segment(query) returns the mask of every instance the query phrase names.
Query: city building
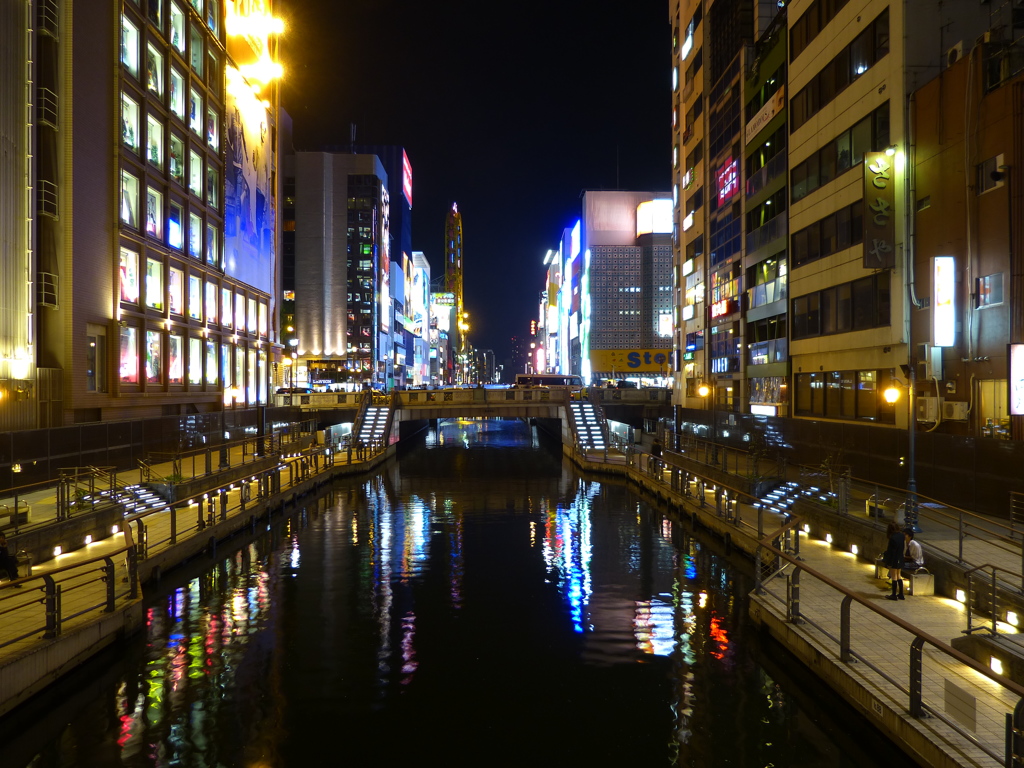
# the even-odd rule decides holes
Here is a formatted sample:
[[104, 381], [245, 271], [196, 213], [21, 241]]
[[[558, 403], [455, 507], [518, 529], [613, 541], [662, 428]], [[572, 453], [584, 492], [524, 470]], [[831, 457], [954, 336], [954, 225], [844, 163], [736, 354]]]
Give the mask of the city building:
[[271, 3], [148, 0], [122, 3], [7, 5], [2, 32], [4, 96], [1, 124], [6, 148], [2, 162], [4, 237], [0, 258], [6, 306], [12, 309], [0, 319], [1, 368], [0, 429], [20, 429], [122, 419], [186, 415], [268, 402], [270, 362], [278, 352], [277, 141], [276, 37], [283, 27], [270, 15]]
[[671, 378], [673, 312], [672, 291], [672, 204], [670, 192], [590, 191], [583, 194], [583, 215], [577, 228], [571, 229], [563, 276], [561, 312], [567, 317], [570, 370], [564, 372], [581, 374], [587, 382], [613, 378], [636, 378], [660, 385]]
[[462, 217], [457, 205], [454, 201], [446, 215], [445, 230], [445, 259], [444, 292], [453, 295], [455, 303], [455, 323], [451, 329], [450, 341], [457, 364], [454, 371], [455, 377], [454, 383], [460, 383], [465, 380], [463, 374], [469, 362], [468, 353], [468, 327], [464, 296], [463, 232]]
[[386, 387], [393, 374], [392, 330], [394, 315], [390, 284], [391, 267], [389, 217], [390, 204], [387, 175], [377, 156], [326, 152], [298, 152], [287, 158], [286, 176], [295, 178], [295, 212], [294, 339], [293, 379], [299, 386], [330, 387], [346, 384]]
[[[1007, 4], [934, 4], [816, 0], [770, 3], [747, 0], [673, 0], [673, 192], [677, 370], [675, 403], [692, 408], [714, 408], [729, 411], [909, 427], [910, 411], [885, 396], [886, 390], [908, 390], [908, 367], [934, 380], [945, 347], [924, 326], [929, 298], [920, 294], [933, 266], [922, 262], [922, 242], [933, 252], [946, 240], [951, 211], [925, 235], [914, 216], [932, 216], [915, 195], [910, 95], [981, 44], [987, 48], [976, 56], [977, 69], [1005, 74], [1015, 60], [1006, 52], [1024, 22]], [[991, 392], [1001, 386], [996, 357], [977, 353], [979, 324], [966, 314], [961, 319], [973, 336], [944, 357], [987, 358], [965, 362], [957, 383], [944, 383], [950, 399], [978, 402], [985, 392], [995, 424], [999, 407]], [[943, 395], [920, 386], [921, 408], [939, 408]], [[968, 277], [988, 266], [971, 263]], [[996, 163], [997, 152], [976, 162]]]

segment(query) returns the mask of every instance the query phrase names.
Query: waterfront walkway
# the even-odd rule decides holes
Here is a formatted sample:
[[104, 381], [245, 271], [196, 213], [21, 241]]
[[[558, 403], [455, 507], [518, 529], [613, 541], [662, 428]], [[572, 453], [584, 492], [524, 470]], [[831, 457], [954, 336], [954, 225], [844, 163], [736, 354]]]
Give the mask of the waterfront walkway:
[[[752, 596], [752, 615], [775, 636], [923, 764], [957, 766], [1005, 766], [1006, 716], [1014, 711], [1023, 690], [999, 676], [984, 675], [970, 659], [938, 649], [930, 640], [948, 644], [968, 629], [967, 607], [952, 595], [910, 595], [903, 601], [883, 600], [890, 588], [884, 579], [876, 578], [874, 561], [887, 519], [869, 515], [863, 504], [851, 504], [849, 514], [829, 513], [806, 522], [761, 506], [737, 493], [724, 506], [715, 502], [716, 488], [697, 473], [681, 473], [644, 452], [630, 450], [574, 457], [586, 468], [625, 474], [676, 509], [682, 519], [694, 520], [758, 559], [760, 594]], [[60, 571], [64, 635], [97, 621], [95, 610], [109, 601], [112, 573], [118, 609], [142, 600], [129, 594], [130, 577], [125, 556], [126, 546], [134, 543], [130, 529], [88, 545], [33, 566], [31, 577], [0, 583], [0, 684], [7, 664], [57, 640], [44, 637], [43, 623], [47, 580]], [[962, 572], [988, 564], [1001, 588], [1020, 590], [1020, 535], [1004, 529], [998, 521], [970, 518], [966, 523], [959, 511], [936, 505], [922, 508], [920, 535], [929, 565], [942, 564]], [[366, 471], [383, 456], [358, 457], [347, 452], [332, 453], [328, 463], [322, 446], [305, 445], [283, 455], [275, 469], [281, 478], [278, 495], [326, 470]], [[146, 515], [146, 556], [152, 557], [182, 538], [210, 536], [201, 525], [192, 530], [182, 526], [182, 514], [201, 520], [208, 514], [202, 498], [179, 501], [177, 525], [170, 507]], [[211, 491], [223, 507], [213, 516], [240, 514], [261, 494], [251, 492], [256, 475], [214, 489], [216, 477], [211, 477]], [[42, 491], [32, 499], [31, 528], [42, 526], [57, 516], [57, 501]], [[785, 557], [775, 557], [764, 543], [787, 524], [793, 530], [788, 545], [782, 536], [774, 544]], [[241, 469], [248, 457], [237, 448], [228, 455], [229, 468]], [[184, 472], [176, 465], [152, 467], [156, 477]], [[1008, 636], [1016, 635], [1015, 627], [1001, 621], [997, 630]], [[926, 637], [917, 667], [914, 646]], [[762, 565], [774, 558], [775, 568]]]

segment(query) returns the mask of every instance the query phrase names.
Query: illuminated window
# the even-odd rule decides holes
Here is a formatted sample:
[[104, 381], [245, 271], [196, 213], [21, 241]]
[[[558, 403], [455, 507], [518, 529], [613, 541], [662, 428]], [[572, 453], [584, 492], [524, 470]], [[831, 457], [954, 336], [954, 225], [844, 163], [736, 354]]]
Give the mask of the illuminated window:
[[131, 227], [137, 228], [139, 224], [139, 182], [137, 178], [126, 171], [122, 171], [121, 198], [121, 221]]
[[147, 46], [147, 58], [146, 83], [148, 90], [162, 98], [164, 90], [163, 55], [151, 44]]
[[138, 104], [126, 95], [122, 94], [122, 126], [121, 130], [122, 142], [133, 151], [138, 152], [139, 146], [139, 111]]
[[234, 327], [239, 331], [244, 331], [246, 328], [245, 305], [245, 298], [241, 293], [236, 293], [234, 304]]
[[208, 384], [218, 384], [218, 372], [217, 349], [215, 342], [209, 339], [206, 343], [206, 379]]
[[216, 228], [211, 224], [207, 224], [207, 231], [206, 243], [207, 253], [207, 263], [214, 266], [220, 266], [220, 261], [219, 242]]
[[202, 104], [202, 99], [200, 93], [194, 89], [190, 89], [189, 108], [189, 123], [191, 130], [197, 135], [201, 137], [203, 129]]
[[190, 46], [190, 63], [192, 68], [201, 79], [203, 75], [204, 50], [203, 43], [203, 35], [201, 29], [194, 25], [191, 27]]
[[222, 385], [226, 388], [232, 383], [231, 376], [231, 347], [227, 344], [221, 344], [220, 355], [220, 374]]
[[162, 336], [160, 332], [156, 331], [146, 331], [146, 382], [150, 384], [159, 384], [162, 380]]
[[162, 309], [164, 300], [163, 293], [163, 266], [160, 261], [153, 259], [147, 259], [146, 284], [146, 305], [155, 309]]
[[130, 326], [120, 328], [119, 376], [120, 383], [131, 384], [137, 384], [139, 372], [138, 345], [138, 329]]
[[146, 200], [146, 232], [154, 237], [161, 238], [163, 233], [163, 218], [162, 193], [151, 187], [148, 186]]
[[170, 14], [171, 43], [180, 53], [184, 54], [185, 50], [185, 15], [182, 9], [176, 3], [172, 3]]
[[171, 112], [184, 122], [185, 116], [184, 96], [185, 92], [184, 79], [182, 74], [172, 67], [170, 74], [170, 82], [169, 103]]
[[170, 137], [169, 168], [171, 179], [179, 184], [183, 184], [184, 178], [184, 143], [181, 138], [172, 133]]
[[189, 345], [188, 372], [188, 380], [190, 385], [198, 385], [202, 384], [203, 359], [203, 343], [201, 339], [195, 338], [189, 338]]
[[171, 201], [169, 208], [167, 235], [168, 244], [172, 247], [180, 250], [183, 245], [183, 209], [181, 205]]
[[1004, 299], [1003, 280], [1003, 273], [997, 273], [977, 278], [976, 282], [977, 308], [980, 308], [1002, 304]]
[[202, 194], [203, 165], [201, 156], [194, 151], [189, 150], [189, 188], [192, 193], [201, 198]]
[[184, 315], [184, 274], [183, 270], [171, 267], [169, 271], [169, 280], [168, 289], [169, 309], [172, 314], [180, 315]]
[[182, 384], [184, 379], [184, 370], [183, 341], [181, 336], [173, 334], [168, 337], [168, 383], [173, 384]]
[[218, 315], [217, 294], [217, 288], [214, 283], [208, 282], [206, 284], [205, 296], [206, 322], [211, 323], [216, 323]]
[[198, 260], [202, 260], [203, 225], [201, 217], [194, 213], [190, 213], [189, 220], [189, 231], [188, 235], [189, 247], [189, 255]]
[[212, 108], [207, 108], [207, 141], [210, 147], [216, 150], [219, 149], [219, 120], [217, 112]]
[[221, 325], [229, 328], [232, 327], [232, 311], [233, 307], [232, 300], [232, 294], [231, 289], [221, 288], [221, 312], [220, 319]]
[[216, 37], [219, 33], [220, 4], [219, 0], [206, 0], [207, 14], [207, 24]]
[[138, 78], [139, 52], [139, 37], [138, 30], [126, 17], [122, 17], [121, 28], [121, 62], [132, 76]]
[[219, 204], [219, 175], [214, 167], [208, 165], [206, 174], [207, 180], [207, 202], [210, 207], [217, 208]]
[[147, 116], [147, 157], [150, 163], [159, 168], [163, 168], [163, 125], [158, 119], [151, 115]]
[[126, 248], [121, 248], [120, 255], [120, 300], [128, 303], [137, 304], [139, 300], [139, 254]]
[[202, 278], [197, 275], [189, 275], [189, 282], [188, 305], [190, 319], [202, 320], [203, 314]]

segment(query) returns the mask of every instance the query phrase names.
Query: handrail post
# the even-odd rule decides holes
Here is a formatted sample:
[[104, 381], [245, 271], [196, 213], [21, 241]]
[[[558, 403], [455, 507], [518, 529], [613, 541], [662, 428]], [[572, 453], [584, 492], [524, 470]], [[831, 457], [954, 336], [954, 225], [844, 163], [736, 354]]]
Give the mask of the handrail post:
[[177, 508], [174, 504], [170, 504], [170, 544], [173, 545], [176, 543], [177, 531]]
[[965, 532], [964, 517], [963, 510], [959, 510], [958, 515], [958, 563], [963, 563], [963, 548]]
[[45, 609], [45, 624], [44, 639], [54, 639], [60, 635], [60, 587], [50, 575], [43, 575], [45, 595], [44, 599]]
[[759, 542], [755, 552], [755, 593], [759, 596], [763, 594], [763, 578], [762, 569], [763, 567], [762, 548], [759, 537]]
[[915, 718], [920, 718], [924, 716], [922, 683], [923, 677], [923, 655], [922, 651], [924, 639], [916, 636], [911, 645], [910, 654], [909, 684], [910, 690], [910, 715]]
[[993, 565], [991, 580], [991, 636], [997, 636], [997, 625], [996, 625], [998, 613], [997, 596], [996, 567]]
[[129, 597], [134, 600], [138, 598], [138, 560], [136, 546], [130, 546], [127, 554], [128, 576], [130, 588]]
[[972, 607], [972, 593], [973, 595], [972, 582], [973, 574], [969, 573], [967, 575], [965, 609], [966, 607], [967, 621], [967, 633], [970, 634], [972, 630]]
[[843, 663], [851, 663], [852, 657], [850, 646], [851, 620], [851, 607], [853, 599], [851, 595], [845, 595], [841, 603], [840, 653], [840, 658]]
[[106, 606], [103, 611], [109, 613], [114, 612], [116, 600], [115, 595], [115, 583], [116, 577], [114, 564], [111, 558], [105, 556], [103, 570], [105, 574], [103, 578], [106, 583]]

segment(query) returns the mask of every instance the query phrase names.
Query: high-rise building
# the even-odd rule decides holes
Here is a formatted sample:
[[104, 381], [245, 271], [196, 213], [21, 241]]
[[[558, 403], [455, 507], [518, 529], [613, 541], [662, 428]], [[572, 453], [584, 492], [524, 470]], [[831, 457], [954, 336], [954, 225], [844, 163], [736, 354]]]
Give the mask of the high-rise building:
[[7, 311], [0, 320], [0, 353], [10, 397], [0, 397], [0, 429], [179, 415], [219, 410], [223, 404], [252, 405], [268, 401], [269, 363], [277, 343], [277, 143], [276, 35], [282, 27], [270, 17], [271, 2], [222, 4], [219, 0], [148, 0], [141, 2], [6, 4], [2, 32], [4, 95], [2, 125], [5, 147], [2, 163], [4, 238], [0, 258]]
[[463, 327], [465, 310], [463, 288], [463, 236], [462, 217], [456, 202], [452, 204], [447, 214], [445, 224], [445, 258], [444, 291], [454, 295], [456, 324], [452, 330], [452, 339], [455, 355], [465, 354], [467, 342]]
[[325, 386], [350, 381], [385, 387], [391, 374], [393, 309], [390, 285], [391, 270], [388, 178], [377, 156], [341, 153], [297, 152], [294, 156], [295, 200], [295, 273], [294, 277], [296, 381], [312, 386]]
[[[904, 368], [943, 357], [935, 338], [916, 338], [927, 301], [914, 291], [922, 282], [915, 232], [914, 151], [908, 107], [911, 94], [980, 42], [998, 42], [977, 55], [979, 71], [1006, 73], [1022, 22], [1007, 4], [808, 0], [774, 4], [749, 0], [673, 0], [670, 7], [674, 52], [673, 95], [676, 302], [678, 307], [676, 404], [706, 408], [697, 391], [707, 383], [717, 409], [907, 427], [911, 414], [882, 397], [886, 387], [908, 385]], [[991, 381], [996, 374], [977, 360], [962, 370], [962, 380]], [[980, 396], [974, 382], [968, 399]]]
[[[659, 380], [670, 376], [673, 320], [672, 288], [672, 204], [669, 192], [586, 191], [583, 200], [583, 214], [577, 235], [570, 234], [569, 257], [562, 271], [567, 287], [562, 292], [567, 301], [568, 332], [572, 373], [582, 374], [586, 380], [633, 377]], [[578, 236], [578, 248], [572, 241]]]

